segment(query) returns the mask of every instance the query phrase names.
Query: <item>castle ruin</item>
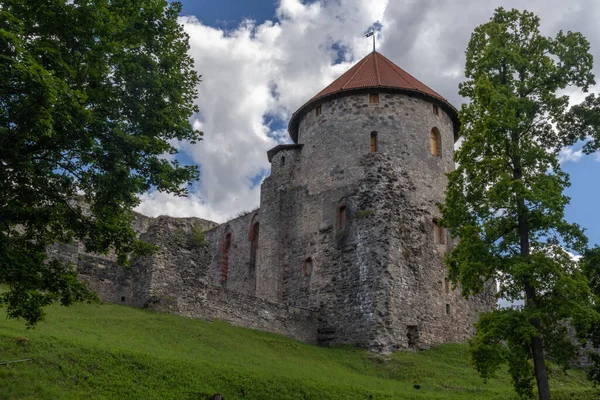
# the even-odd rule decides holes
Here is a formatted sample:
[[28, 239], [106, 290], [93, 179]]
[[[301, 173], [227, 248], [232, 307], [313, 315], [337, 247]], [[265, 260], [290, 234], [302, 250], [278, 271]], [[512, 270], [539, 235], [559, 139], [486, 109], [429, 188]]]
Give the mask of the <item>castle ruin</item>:
[[240, 325], [287, 335], [311, 343], [326, 344], [351, 343], [384, 353], [402, 348], [424, 348], [439, 343], [464, 341], [475, 333], [472, 325], [480, 311], [487, 311], [496, 303], [492, 291], [465, 300], [448, 282], [442, 257], [453, 246], [450, 236], [436, 222], [439, 217], [438, 204], [443, 203], [448, 174], [453, 168], [453, 148], [458, 132], [457, 111], [447, 100], [378, 53], [373, 51], [305, 104], [291, 118], [288, 129], [293, 143], [279, 145], [267, 152], [272, 172], [261, 185], [261, 208], [220, 225], [196, 218], [147, 217], [136, 215], [135, 227], [141, 239], [160, 247], [154, 255], [134, 259], [130, 269], [118, 268], [113, 258], [87, 254], [76, 244], [53, 250], [59, 256], [77, 263], [81, 277], [105, 300], [208, 320], [221, 319]]

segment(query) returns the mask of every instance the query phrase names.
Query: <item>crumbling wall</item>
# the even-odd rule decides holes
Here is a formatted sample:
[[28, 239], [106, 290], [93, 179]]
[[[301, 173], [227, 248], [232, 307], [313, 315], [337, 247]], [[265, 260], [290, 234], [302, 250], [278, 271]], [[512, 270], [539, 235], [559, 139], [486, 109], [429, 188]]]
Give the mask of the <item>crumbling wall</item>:
[[151, 255], [133, 258], [129, 267], [118, 266], [114, 255], [101, 255], [85, 253], [83, 246], [77, 243], [54, 246], [49, 250], [51, 257], [58, 257], [76, 265], [80, 279], [87, 281], [91, 289], [95, 291], [103, 301], [147, 308], [157, 311], [207, 320], [221, 319], [236, 325], [273, 332], [316, 344], [317, 314], [312, 311], [270, 302], [251, 295], [246, 277], [234, 267], [246, 262], [247, 225], [258, 213], [254, 212], [232, 221], [228, 225], [233, 232], [240, 232], [239, 243], [232, 252], [234, 263], [231, 272], [231, 287], [218, 283], [218, 273], [212, 264], [219, 253], [219, 238], [226, 226], [197, 218], [175, 218], [163, 216], [154, 219], [135, 214], [134, 226], [141, 239], [158, 247]]
[[186, 289], [178, 299], [176, 307], [158, 307], [150, 305], [152, 309], [210, 321], [217, 319], [226, 321], [235, 325], [272, 332], [290, 337], [309, 343], [317, 344], [318, 315], [314, 311], [285, 305], [264, 300], [254, 296], [250, 296], [217, 286], [200, 283]]
[[[142, 307], [150, 295], [150, 280], [151, 271], [146, 263], [142, 262], [138, 259], [133, 259], [129, 267], [122, 267], [118, 265], [114, 254], [110, 253], [106, 255], [86, 253], [83, 244], [76, 242], [69, 244], [64, 244], [51, 246], [48, 251], [50, 257], [57, 258], [73, 264], [77, 267], [79, 278], [87, 282], [89, 287], [96, 292], [101, 300], [113, 303]], [[133, 226], [137, 234], [143, 238], [154, 219], [135, 213], [134, 214]]]
[[132, 269], [148, 271], [147, 287], [148, 291], [145, 299], [141, 299], [146, 307], [151, 303], [155, 309], [160, 308], [177, 313], [178, 305], [181, 300], [181, 295], [195, 285], [201, 282], [207, 283], [210, 281], [209, 268], [211, 258], [214, 251], [208, 239], [206, 231], [215, 227], [217, 223], [196, 218], [176, 218], [161, 216], [154, 220], [146, 232], [140, 235], [140, 239], [158, 247], [152, 255], [138, 258], [132, 262]]
[[259, 223], [258, 210], [246, 213], [219, 226], [207, 232], [207, 240], [212, 244], [212, 250], [209, 273], [208, 283], [228, 289], [232, 291], [253, 296], [256, 294], [256, 255], [252, 256], [252, 242], [260, 238], [254, 238], [254, 224]]

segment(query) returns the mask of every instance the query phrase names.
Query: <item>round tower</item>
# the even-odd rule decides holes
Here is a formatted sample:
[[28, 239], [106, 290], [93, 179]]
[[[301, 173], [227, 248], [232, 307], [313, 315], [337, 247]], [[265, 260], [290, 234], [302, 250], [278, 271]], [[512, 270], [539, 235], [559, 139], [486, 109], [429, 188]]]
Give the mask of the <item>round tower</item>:
[[316, 191], [330, 185], [332, 168], [338, 167], [344, 170], [345, 179], [333, 180], [343, 185], [346, 181], [360, 179], [362, 170], [358, 165], [361, 157], [370, 151], [387, 155], [412, 176], [422, 202], [442, 203], [446, 182], [445, 174], [453, 169], [453, 146], [458, 134], [457, 110], [442, 97], [377, 52], [372, 52], [331, 84], [302, 106], [292, 117], [289, 124], [289, 132], [293, 142], [303, 146], [302, 153], [304, 177], [313, 183]]
[[445, 174], [453, 169], [453, 148], [458, 132], [457, 110], [441, 96], [377, 52], [372, 52], [301, 107], [290, 119], [289, 132], [294, 144], [278, 146], [268, 152], [273, 171], [263, 184], [261, 202], [261, 239], [259, 255], [261, 268], [257, 273], [257, 295], [289, 305], [319, 311], [322, 321], [318, 339], [322, 344], [344, 342], [357, 343], [383, 352], [403, 347], [424, 347], [437, 343], [463, 340], [472, 334], [472, 322], [478, 310], [490, 307], [484, 298], [466, 301], [447, 282], [443, 257], [451, 244], [448, 235], [436, 222], [439, 215], [438, 204], [443, 203], [447, 180]]

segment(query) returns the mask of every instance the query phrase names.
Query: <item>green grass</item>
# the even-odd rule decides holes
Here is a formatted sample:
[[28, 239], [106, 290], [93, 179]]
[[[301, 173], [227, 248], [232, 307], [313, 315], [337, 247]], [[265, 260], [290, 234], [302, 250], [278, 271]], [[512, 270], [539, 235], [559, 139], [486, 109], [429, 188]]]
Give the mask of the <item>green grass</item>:
[[[0, 362], [31, 358], [31, 361], [0, 366], [0, 399], [206, 399], [217, 392], [231, 399], [515, 399], [508, 377], [505, 372], [485, 385], [468, 363], [466, 345], [444, 345], [425, 352], [399, 352], [390, 357], [380, 357], [352, 347], [319, 348], [276, 335], [232, 326], [222, 322], [210, 323], [176, 316], [157, 314], [134, 308], [108, 304], [102, 305], [78, 305], [70, 308], [50, 307], [46, 320], [36, 328], [27, 330], [22, 322], [6, 320], [0, 324]], [[582, 371], [563, 371], [551, 368], [551, 385], [555, 399], [596, 399], [600, 395], [585, 379]]]

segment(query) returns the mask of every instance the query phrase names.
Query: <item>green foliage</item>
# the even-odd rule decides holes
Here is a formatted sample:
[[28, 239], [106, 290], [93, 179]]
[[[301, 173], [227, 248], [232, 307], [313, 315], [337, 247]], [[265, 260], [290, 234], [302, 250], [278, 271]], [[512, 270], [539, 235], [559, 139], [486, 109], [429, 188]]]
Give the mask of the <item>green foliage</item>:
[[544, 361], [544, 352], [564, 366], [575, 349], [566, 338], [565, 321], [579, 329], [579, 338], [586, 336], [591, 325], [599, 320], [599, 315], [591, 306], [591, 295], [586, 278], [567, 251], [584, 252], [587, 240], [579, 226], [564, 221], [564, 207], [570, 200], [562, 192], [569, 185], [568, 176], [560, 168], [557, 155], [571, 134], [560, 125], [568, 113], [568, 98], [557, 93], [569, 85], [585, 90], [594, 82], [589, 44], [580, 33], [560, 32], [553, 38], [542, 36], [539, 31], [539, 19], [530, 12], [498, 8], [489, 22], [477, 27], [473, 33], [466, 54], [466, 81], [460, 85], [460, 94], [471, 101], [460, 109], [462, 146], [454, 153], [458, 168], [450, 174], [446, 203], [441, 206], [444, 224], [460, 242], [446, 257], [451, 282], [459, 283], [464, 297], [481, 293], [492, 279], [498, 283], [498, 296], [511, 301], [525, 300], [525, 306], [514, 310], [500, 310], [481, 315], [471, 350], [472, 359], [481, 376], [488, 377], [502, 365], [507, 363], [516, 392], [525, 398], [532, 395], [533, 359], [538, 368], [535, 376], [541, 398], [549, 397]]
[[[589, 285], [594, 297], [595, 310], [600, 313], [600, 247], [597, 246], [585, 252], [580, 262], [581, 269], [587, 278]], [[592, 318], [579, 322], [584, 326], [578, 330], [587, 334], [587, 338], [589, 342], [595, 349], [591, 350], [590, 358], [593, 364], [592, 368], [589, 369], [588, 374], [589, 378], [597, 384], [600, 384], [600, 354], [597, 353], [600, 346], [600, 323]]]
[[175, 229], [173, 233], [173, 237], [175, 242], [178, 246], [182, 247], [186, 245], [186, 235], [184, 230], [180, 227], [179, 227]]
[[366, 218], [371, 216], [375, 214], [375, 210], [371, 209], [368, 209], [364, 210], [359, 210], [354, 214], [354, 218], [357, 219]]
[[510, 309], [502, 309], [483, 314], [475, 325], [478, 333], [471, 343], [470, 352], [470, 358], [481, 376], [486, 380], [492, 378], [503, 363], [508, 364], [513, 386], [518, 394], [523, 397], [532, 397], [533, 369], [529, 362], [529, 345], [536, 331], [529, 321], [526, 315], [518, 310]]
[[178, 246], [190, 249], [197, 249], [208, 245], [205, 236], [206, 231], [202, 227], [200, 224], [193, 224], [191, 228], [191, 232], [187, 232], [181, 227], [176, 228], [173, 232], [173, 240]]
[[[219, 392], [227, 399], [358, 399], [432, 399], [447, 400], [514, 399], [506, 367], [502, 368], [485, 384], [470, 368], [466, 345], [445, 345], [423, 352], [406, 351], [387, 356], [380, 356], [349, 346], [329, 348], [311, 346], [277, 335], [237, 327], [218, 321], [212, 323], [116, 305], [80, 304], [68, 309], [52, 306], [47, 309], [49, 317], [31, 331], [15, 321], [7, 321], [0, 326], [0, 361], [33, 358], [31, 362], [0, 366], [0, 392], [3, 398], [36, 399], [202, 399]], [[597, 399], [598, 393], [580, 371], [569, 371], [552, 378], [556, 399]], [[26, 336], [26, 346], [15, 340]]]
[[589, 94], [581, 104], [572, 107], [560, 122], [560, 126], [563, 131], [568, 132], [568, 136], [565, 137], [565, 144], [570, 145], [579, 140], [585, 141], [583, 148], [584, 153], [589, 154], [594, 153], [600, 149], [600, 97], [595, 94]]
[[133, 242], [132, 247], [131, 254], [130, 252], [131, 257], [138, 257], [149, 256], [156, 253], [160, 248], [159, 246], [138, 240], [138, 241]]
[[5, 0], [0, 9], [0, 283], [8, 284], [11, 290], [0, 297], [0, 304], [6, 305], [9, 317], [23, 318], [32, 325], [43, 317], [41, 308], [56, 300], [66, 305], [92, 297], [84, 285], [78, 283], [73, 269], [56, 261], [47, 262], [46, 249], [49, 244], [80, 240], [90, 252], [105, 253], [114, 249], [120, 263], [126, 264], [130, 253], [152, 249], [139, 243], [131, 226], [132, 210], [139, 202], [138, 195], [152, 188], [185, 196], [185, 183], [198, 177], [198, 169], [167, 160], [164, 155], [177, 153], [171, 142], [178, 140], [194, 142], [201, 139], [201, 133], [192, 129], [188, 119], [197, 109], [193, 102], [198, 79], [188, 53], [188, 37], [176, 20], [182, 5], [164, 0], [116, 1], [95, 0], [51, 1]]
[[208, 245], [208, 241], [207, 243], [205, 236], [206, 231], [198, 224], [194, 224], [192, 228], [192, 232], [191, 243], [193, 248], [198, 248], [203, 247]]

